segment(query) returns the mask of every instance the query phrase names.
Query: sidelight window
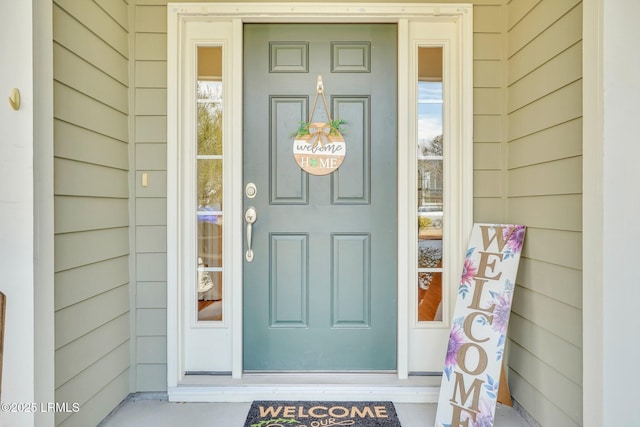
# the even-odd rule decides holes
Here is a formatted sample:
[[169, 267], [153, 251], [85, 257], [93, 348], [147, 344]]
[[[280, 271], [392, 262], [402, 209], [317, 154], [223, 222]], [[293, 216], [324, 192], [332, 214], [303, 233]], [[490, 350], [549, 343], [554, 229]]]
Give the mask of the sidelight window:
[[199, 46], [197, 52], [196, 121], [197, 136], [196, 169], [197, 194], [194, 202], [197, 221], [197, 251], [195, 288], [197, 293], [197, 320], [202, 321], [222, 321], [222, 292], [223, 258], [222, 241], [223, 215], [222, 191], [223, 187], [223, 155], [222, 120], [223, 116], [222, 69], [222, 48], [218, 46], [214, 47]]
[[443, 222], [443, 213], [446, 208], [443, 198], [444, 180], [444, 163], [443, 104], [442, 47], [420, 47], [418, 51], [417, 138], [417, 211], [418, 233], [417, 239], [418, 253], [417, 283], [418, 289], [418, 321], [442, 321], [443, 267], [443, 242], [445, 226]]

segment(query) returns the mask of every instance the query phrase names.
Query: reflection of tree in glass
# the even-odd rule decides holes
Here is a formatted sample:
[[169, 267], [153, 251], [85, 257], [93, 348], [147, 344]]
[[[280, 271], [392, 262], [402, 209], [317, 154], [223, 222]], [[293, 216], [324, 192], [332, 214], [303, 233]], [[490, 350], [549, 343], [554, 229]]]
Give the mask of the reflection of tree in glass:
[[[197, 88], [197, 123], [198, 155], [222, 155], [222, 111], [220, 100], [219, 85], [216, 89], [199, 84]], [[222, 159], [199, 159], [198, 164], [198, 207], [213, 206], [220, 210], [222, 201]]]
[[[443, 155], [443, 135], [439, 135], [426, 144], [419, 144], [419, 153], [421, 156], [430, 157], [430, 159], [423, 159], [418, 162], [418, 185], [419, 191], [426, 193], [419, 200], [441, 203], [443, 198], [441, 198], [443, 187], [443, 162], [441, 159]], [[435, 182], [435, 187], [432, 183]]]

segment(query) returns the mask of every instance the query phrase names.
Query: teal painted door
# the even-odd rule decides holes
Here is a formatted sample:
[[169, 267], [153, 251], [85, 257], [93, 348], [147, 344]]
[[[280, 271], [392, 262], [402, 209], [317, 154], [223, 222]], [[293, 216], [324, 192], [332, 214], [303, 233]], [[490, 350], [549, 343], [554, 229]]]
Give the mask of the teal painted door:
[[[243, 166], [244, 184], [254, 183], [257, 190], [254, 198], [244, 197], [244, 208], [254, 207], [258, 216], [251, 233], [254, 259], [244, 262], [243, 306], [244, 366], [245, 371], [285, 371], [396, 370], [397, 328], [397, 71], [397, 26], [390, 24], [361, 25], [265, 24], [247, 24], [244, 33], [244, 131]], [[293, 157], [292, 138], [301, 121], [306, 121], [314, 99], [318, 74], [322, 76], [332, 118], [345, 120], [346, 157], [340, 168], [330, 175], [314, 176], [302, 171]], [[323, 103], [319, 98], [313, 120], [323, 122], [327, 120]]]

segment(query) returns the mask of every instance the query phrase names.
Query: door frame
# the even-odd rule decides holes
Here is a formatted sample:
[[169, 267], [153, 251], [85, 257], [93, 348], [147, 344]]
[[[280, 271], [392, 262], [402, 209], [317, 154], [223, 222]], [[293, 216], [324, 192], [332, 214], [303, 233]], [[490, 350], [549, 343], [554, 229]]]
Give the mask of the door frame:
[[[455, 107], [447, 120], [451, 120], [451, 139], [457, 141], [455, 156], [461, 159], [460, 174], [450, 183], [456, 196], [452, 203], [462, 207], [462, 214], [450, 219], [450, 228], [461, 241], [453, 243], [448, 251], [453, 266], [462, 265], [463, 252], [472, 222], [473, 184], [472, 155], [473, 91], [472, 4], [332, 3], [169, 3], [168, 8], [167, 213], [167, 378], [170, 399], [183, 400], [188, 394], [184, 373], [184, 328], [183, 311], [187, 309], [179, 284], [187, 264], [180, 242], [183, 229], [179, 222], [182, 217], [179, 195], [179, 175], [186, 172], [180, 167], [179, 141], [183, 131], [178, 123], [181, 116], [181, 77], [178, 66], [181, 56], [180, 40], [189, 22], [224, 22], [231, 25], [227, 47], [230, 51], [225, 69], [229, 81], [224, 82], [228, 99], [242, 99], [242, 75], [243, 23], [302, 23], [306, 22], [359, 23], [384, 22], [396, 23], [398, 28], [398, 141], [414, 141], [416, 122], [412, 109], [415, 98], [415, 85], [411, 79], [415, 72], [416, 41], [410, 39], [410, 23], [454, 22], [456, 27], [457, 57], [453, 59], [457, 65]], [[241, 379], [243, 374], [242, 351], [242, 270], [243, 236], [242, 207], [243, 184], [241, 168], [227, 168], [230, 194], [224, 216], [239, 219], [224, 230], [224, 253], [234, 255], [225, 257], [225, 282], [231, 313], [224, 326], [230, 339], [231, 361], [230, 371], [232, 379]], [[417, 263], [415, 252], [417, 229], [412, 201], [415, 193], [415, 152], [410, 144], [398, 144], [398, 171], [398, 190], [398, 284], [409, 284], [415, 282]], [[397, 378], [403, 380], [409, 377], [409, 344], [412, 306], [410, 286], [398, 286]], [[229, 151], [225, 155], [234, 164], [242, 164], [242, 102], [232, 102], [225, 111], [229, 111], [226, 131]], [[446, 295], [444, 301], [444, 320], [436, 326], [448, 330], [452, 296]], [[210, 400], [200, 392], [194, 400]]]

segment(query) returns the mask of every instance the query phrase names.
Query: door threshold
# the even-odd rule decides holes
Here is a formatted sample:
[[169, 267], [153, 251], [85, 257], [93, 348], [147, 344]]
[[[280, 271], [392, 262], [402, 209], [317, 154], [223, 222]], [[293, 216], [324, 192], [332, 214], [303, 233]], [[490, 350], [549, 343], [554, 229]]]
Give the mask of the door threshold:
[[250, 402], [256, 400], [313, 400], [360, 401], [388, 401], [408, 403], [438, 403], [441, 376], [411, 376], [407, 379], [399, 379], [396, 373], [248, 373], [239, 378], [233, 378], [229, 375], [190, 375], [183, 377], [183, 381], [176, 386], [168, 388], [168, 400], [174, 402]]

